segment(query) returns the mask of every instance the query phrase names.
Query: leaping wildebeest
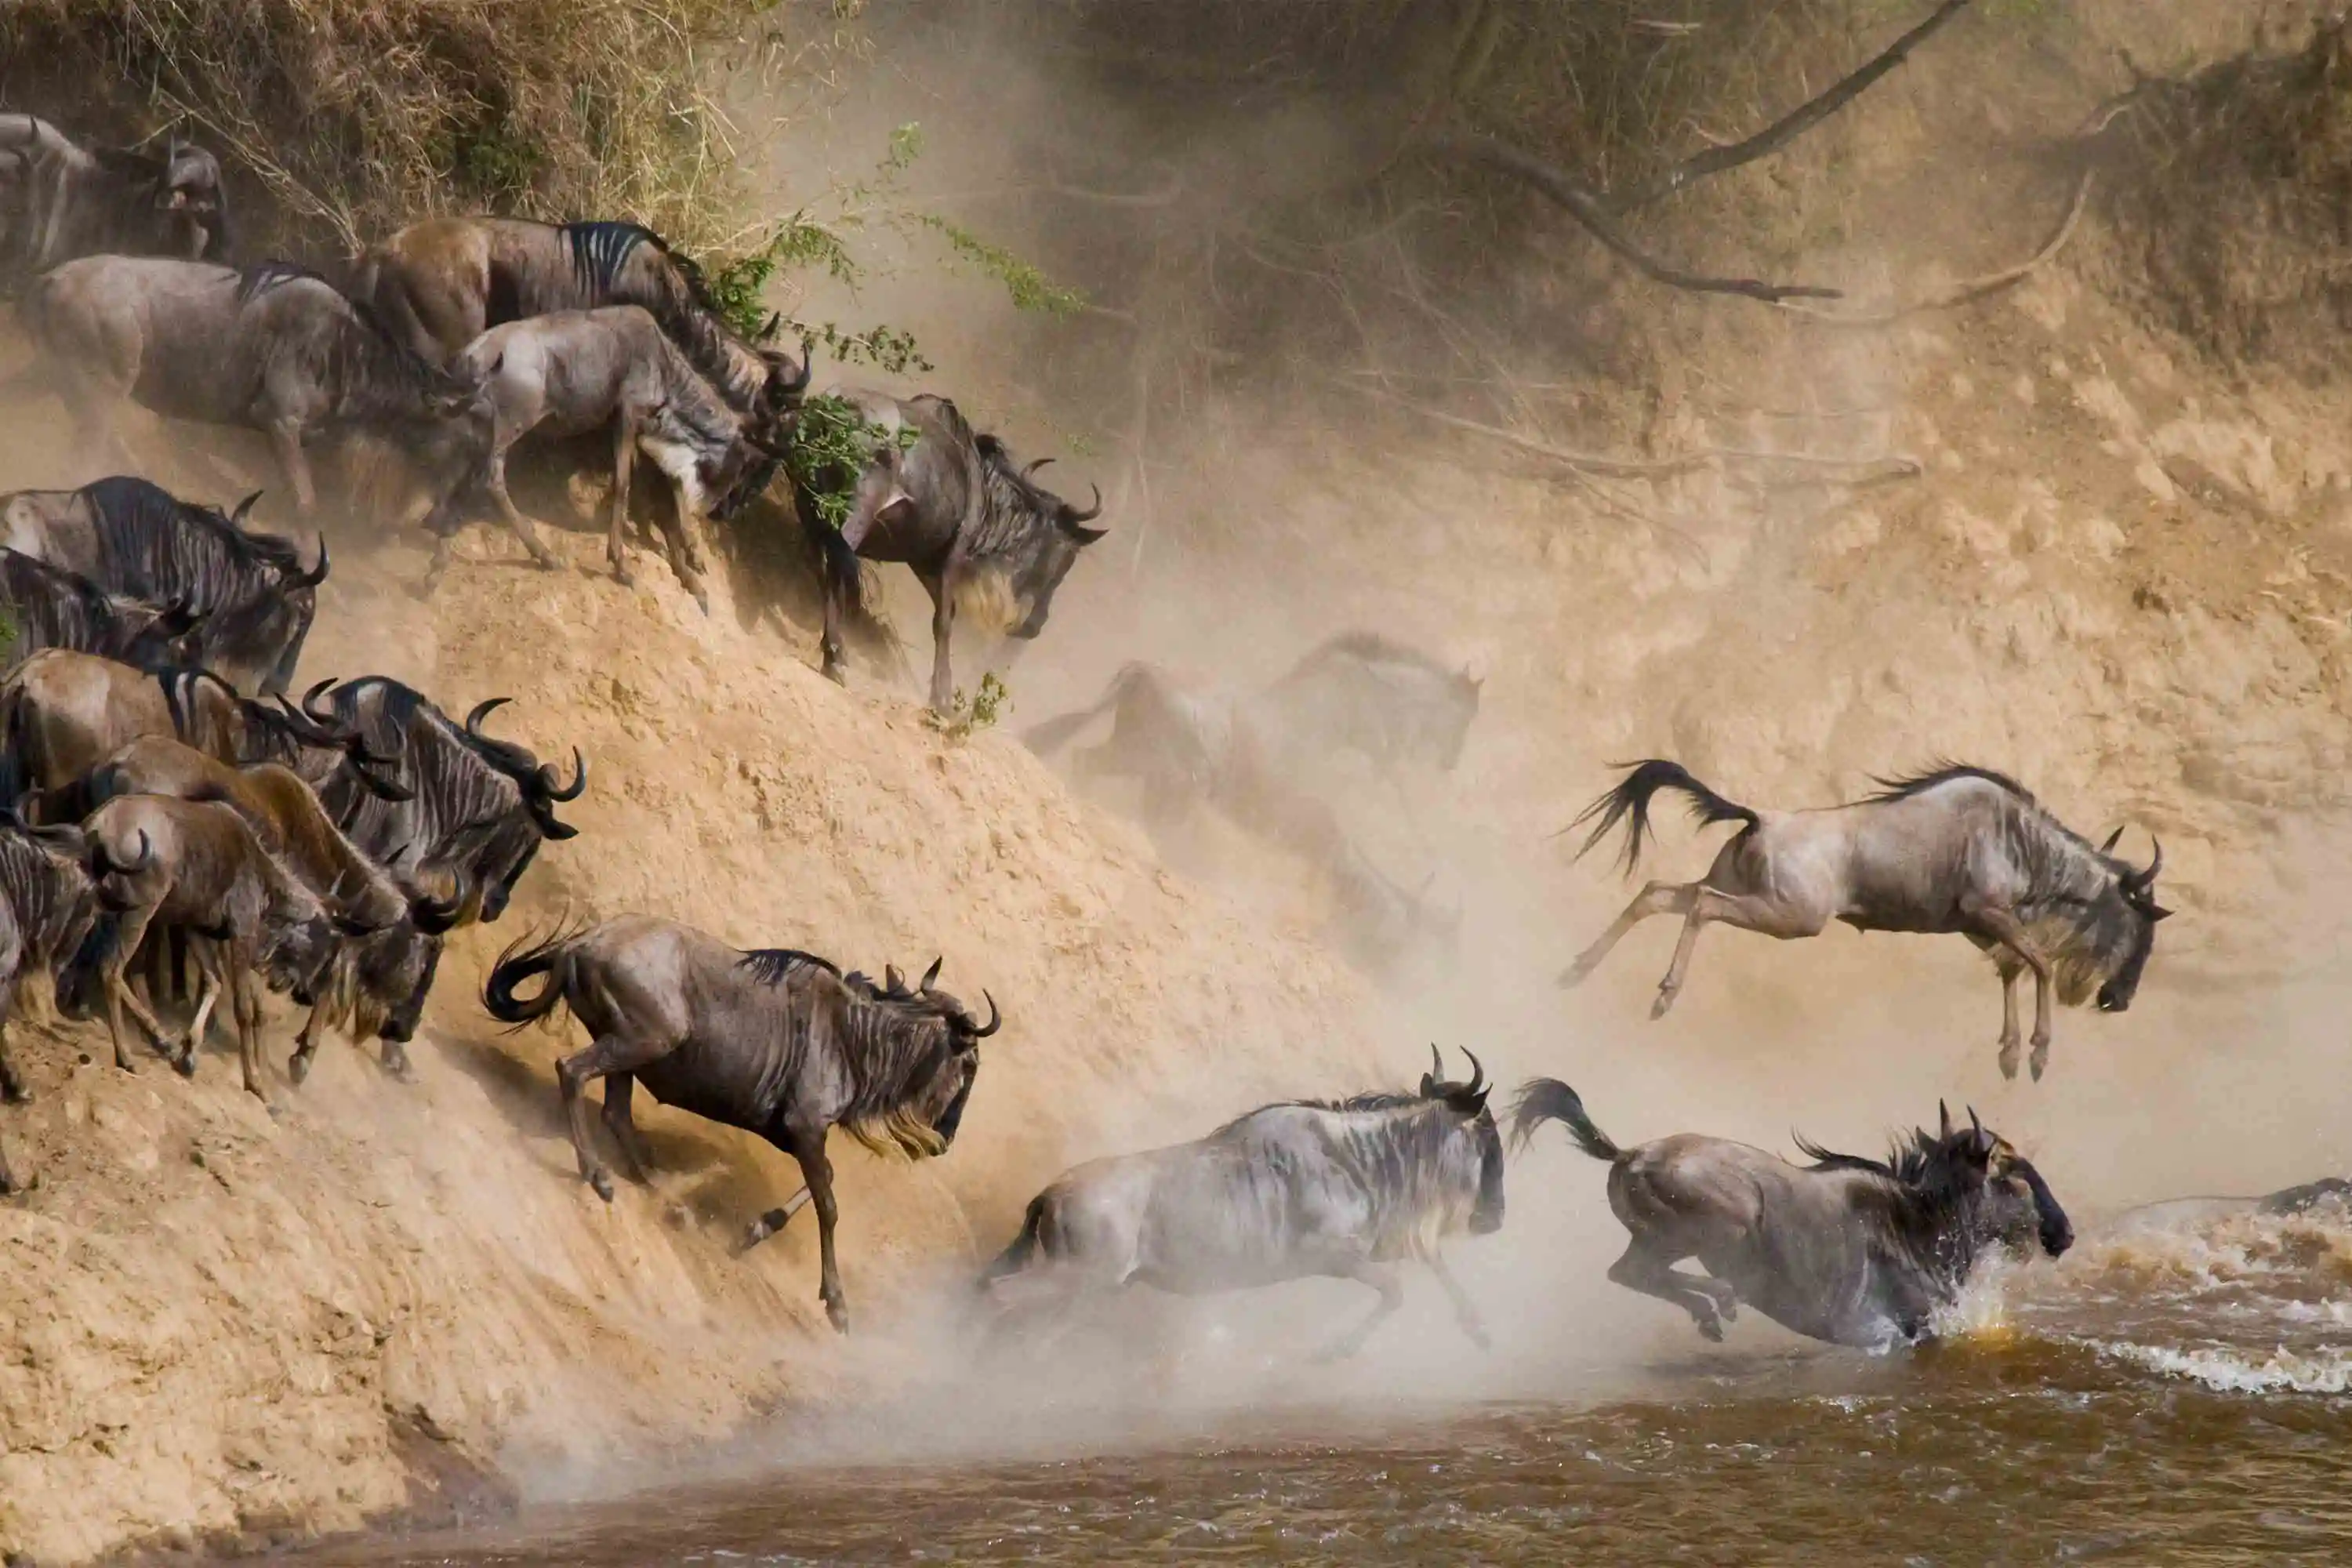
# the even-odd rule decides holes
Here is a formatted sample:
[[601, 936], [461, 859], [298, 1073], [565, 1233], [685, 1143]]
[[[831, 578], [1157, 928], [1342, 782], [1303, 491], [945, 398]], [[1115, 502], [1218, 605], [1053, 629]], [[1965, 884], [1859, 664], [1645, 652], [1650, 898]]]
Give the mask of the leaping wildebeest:
[[730, 327], [696, 265], [648, 228], [628, 222], [593, 221], [559, 225], [513, 218], [450, 216], [414, 223], [372, 248], [361, 262], [356, 291], [396, 328], [413, 352], [446, 365], [489, 328], [535, 316], [619, 305], [642, 306], [737, 413], [753, 420], [765, 438], [807, 385], [807, 368], [786, 351], [768, 346], [781, 322], [772, 316], [759, 344], [746, 341]]
[[20, 491], [0, 497], [0, 544], [88, 577], [110, 592], [164, 605], [178, 604], [202, 621], [203, 632], [189, 658], [268, 697], [289, 690], [315, 612], [317, 592], [331, 565], [323, 535], [308, 566], [293, 542], [242, 526], [259, 495], [248, 496], [232, 514], [180, 500], [147, 479], [117, 475], [69, 491]]
[[[940, 1155], [952, 1143], [978, 1071], [978, 1046], [1002, 1025], [992, 996], [986, 1024], [935, 985], [940, 965], [936, 961], [917, 987], [880, 986], [799, 950], [740, 951], [691, 927], [651, 916], [625, 916], [573, 934], [523, 940], [503, 952], [485, 984], [484, 1005], [498, 1021], [520, 1026], [567, 1005], [594, 1043], [556, 1065], [582, 1176], [607, 1203], [613, 1184], [593, 1147], [583, 1089], [599, 1078], [606, 1081], [604, 1117], [633, 1179], [645, 1180], [647, 1159], [631, 1119], [632, 1083], [640, 1081], [659, 1101], [759, 1135], [796, 1161], [819, 1219], [822, 1301], [835, 1330], [846, 1331], [848, 1319], [835, 1252], [836, 1209], [825, 1139], [837, 1124], [875, 1152], [913, 1157]], [[517, 986], [543, 974], [539, 993], [524, 998]]]
[[842, 623], [861, 593], [858, 558], [907, 563], [933, 600], [934, 660], [929, 688], [930, 707], [942, 716], [951, 710], [954, 688], [950, 656], [950, 634], [959, 602], [985, 616], [1010, 637], [1034, 640], [1045, 626], [1054, 595], [1083, 550], [1108, 531], [1087, 526], [1102, 511], [1098, 489], [1089, 507], [1076, 508], [1038, 485], [1034, 475], [1050, 458], [1020, 467], [999, 438], [974, 432], [951, 401], [930, 395], [905, 400], [877, 392], [838, 388], [826, 395], [849, 405], [873, 433], [871, 456], [853, 481], [852, 506], [837, 530], [827, 522], [806, 487], [796, 486], [797, 510], [825, 572], [822, 664], [827, 678], [842, 680]]
[[54, 384], [94, 448], [114, 459], [125, 455], [116, 422], [125, 401], [165, 416], [266, 433], [302, 512], [314, 510], [317, 496], [304, 443], [330, 430], [361, 429], [393, 441], [421, 471], [435, 502], [429, 520], [437, 528], [450, 505], [456, 464], [479, 443], [472, 395], [386, 332], [381, 322], [319, 276], [293, 264], [271, 260], [242, 270], [204, 262], [99, 255], [67, 263], [41, 275], [25, 292], [18, 319], [55, 373]]
[[[476, 479], [516, 535], [542, 567], [555, 563], [509, 492], [506, 471], [508, 449], [535, 428], [567, 437], [607, 429], [614, 445], [607, 560], [623, 585], [633, 582], [622, 547], [635, 460], [641, 449], [668, 481], [672, 505], [661, 520], [673, 569], [707, 613], [709, 603], [694, 523], [705, 512], [722, 521], [766, 486], [781, 460], [780, 451], [763, 443], [753, 423], [731, 408], [643, 307], [629, 305], [537, 316], [491, 328], [457, 356], [452, 374], [483, 395], [493, 424]], [[447, 565], [451, 541], [446, 533], [437, 543], [425, 584], [435, 584]]]
[[981, 1277], [984, 1290], [1035, 1269], [1065, 1310], [1085, 1292], [1142, 1284], [1180, 1295], [1219, 1293], [1319, 1277], [1358, 1280], [1380, 1293], [1372, 1313], [1325, 1353], [1350, 1356], [1402, 1300], [1397, 1264], [1415, 1258], [1431, 1268], [1448, 1295], [1463, 1331], [1483, 1349], [1489, 1342], [1473, 1303], [1446, 1267], [1441, 1247], [1454, 1233], [1491, 1234], [1505, 1218], [1504, 1152], [1475, 1057], [1470, 1081], [1445, 1081], [1434, 1046], [1432, 1068], [1414, 1093], [1372, 1093], [1336, 1101], [1306, 1100], [1266, 1105], [1191, 1143], [1090, 1162], [1065, 1173], [1029, 1204], [1020, 1233]]
[[84, 147], [45, 121], [25, 113], [0, 113], [0, 287], [80, 257], [100, 254], [173, 256], [190, 259], [224, 257], [229, 245], [228, 215], [220, 166], [212, 153], [172, 134], [162, 152]]
[[2144, 869], [2113, 857], [2122, 828], [2095, 848], [2060, 822], [2016, 781], [1984, 768], [1951, 764], [1912, 778], [1883, 781], [1879, 793], [1841, 806], [1798, 812], [1762, 812], [1726, 800], [1672, 761], [1642, 761], [1575, 821], [1599, 820], [1579, 853], [1590, 853], [1621, 821], [1628, 823], [1623, 866], [1637, 868], [1652, 799], [1661, 789], [1681, 792], [1702, 824], [1741, 823], [1704, 878], [1691, 883], [1652, 882], [1560, 977], [1566, 986], [1580, 983], [1635, 924], [1654, 914], [1681, 914], [1685, 923], [1651, 1015], [1663, 1017], [1681, 988], [1699, 931], [1716, 921], [1783, 939], [1816, 936], [1834, 919], [1864, 931], [1963, 934], [1994, 958], [2004, 987], [2000, 1062], [2004, 1077], [2015, 1078], [2020, 1045], [2015, 982], [2028, 969], [2037, 980], [2031, 1075], [2039, 1081], [2048, 1060], [2053, 990], [2070, 1006], [2095, 995], [2100, 1011], [2118, 1014], [2129, 1007], [2151, 952], [2156, 925], [2172, 912], [2154, 901], [2161, 844]]
[[[2072, 1226], [2048, 1185], [2029, 1161], [1970, 1114], [1968, 1127], [1958, 1129], [1941, 1107], [1938, 1133], [1916, 1132], [1885, 1162], [1830, 1152], [1798, 1140], [1813, 1164], [1800, 1167], [1761, 1149], [1719, 1138], [1683, 1133], [1623, 1149], [1597, 1129], [1573, 1089], [1553, 1079], [1526, 1083], [1514, 1107], [1514, 1141], [1522, 1145], [1545, 1121], [1559, 1121], [1580, 1150], [1611, 1164], [1607, 1188], [1610, 1208], [1633, 1235], [1627, 1250], [1608, 1272], [1612, 1282], [1681, 1307], [1707, 1339], [1717, 1341], [1745, 1303], [1796, 1333], [1871, 1350], [1931, 1337], [1935, 1310], [1954, 1301], [1979, 1258], [1998, 1247], [2028, 1256], [2036, 1245], [2053, 1259], [2072, 1246]], [[1701, 1261], [1705, 1276], [1683, 1275], [1672, 1266], [1688, 1257]]]

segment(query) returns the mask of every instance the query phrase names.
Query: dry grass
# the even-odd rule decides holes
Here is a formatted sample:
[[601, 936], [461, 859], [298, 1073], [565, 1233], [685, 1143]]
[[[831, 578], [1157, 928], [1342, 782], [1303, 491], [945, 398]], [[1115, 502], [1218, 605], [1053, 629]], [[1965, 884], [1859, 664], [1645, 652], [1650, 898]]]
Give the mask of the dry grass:
[[[151, 125], [178, 121], [266, 184], [281, 222], [348, 250], [396, 226], [431, 213], [485, 208], [552, 216], [630, 216], [693, 247], [731, 229], [730, 128], [703, 89], [711, 57], [761, 26], [757, 0], [16, 0], [0, 9], [0, 58], [15, 59], [8, 92], [87, 121], [104, 112]], [[112, 103], [89, 104], [89, 83], [114, 84]]]

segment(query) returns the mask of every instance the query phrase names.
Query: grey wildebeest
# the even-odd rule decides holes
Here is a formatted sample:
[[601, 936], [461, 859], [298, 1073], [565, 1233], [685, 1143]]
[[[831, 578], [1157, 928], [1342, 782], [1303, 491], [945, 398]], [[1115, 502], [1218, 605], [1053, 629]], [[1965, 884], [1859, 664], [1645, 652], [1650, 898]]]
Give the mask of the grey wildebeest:
[[763, 440], [806, 387], [808, 369], [785, 352], [765, 345], [781, 322], [772, 316], [760, 343], [748, 342], [730, 327], [694, 264], [642, 225], [601, 220], [558, 225], [513, 218], [454, 216], [422, 219], [373, 247], [361, 262], [356, 291], [396, 328], [413, 352], [446, 365], [493, 326], [551, 313], [629, 304], [644, 308], [736, 412], [751, 419]]
[[174, 256], [190, 259], [224, 257], [229, 243], [228, 215], [220, 166], [212, 153], [173, 134], [161, 153], [81, 146], [48, 122], [24, 113], [0, 113], [0, 287], [80, 257], [100, 254]]
[[323, 536], [318, 542], [315, 562], [306, 567], [292, 542], [247, 531], [242, 524], [258, 495], [247, 497], [232, 514], [179, 500], [149, 480], [119, 475], [70, 491], [22, 491], [0, 497], [0, 545], [87, 576], [111, 592], [161, 604], [184, 604], [204, 626], [188, 659], [268, 696], [289, 690], [315, 613], [316, 595], [331, 565]]
[[[632, 583], [622, 546], [635, 457], [641, 449], [668, 481], [673, 505], [662, 520], [672, 567], [707, 612], [703, 560], [692, 529], [703, 512], [723, 520], [768, 484], [780, 455], [759, 440], [751, 423], [730, 406], [645, 309], [628, 305], [541, 315], [491, 328], [457, 355], [452, 373], [486, 399], [493, 426], [477, 479], [512, 531], [542, 567], [556, 563], [509, 493], [506, 473], [508, 450], [534, 428], [566, 437], [608, 429], [614, 446], [607, 556], [618, 582]], [[427, 575], [428, 587], [446, 567], [451, 538], [441, 537]]]
[[55, 372], [54, 385], [94, 447], [110, 457], [124, 452], [116, 420], [125, 401], [169, 416], [265, 432], [303, 513], [314, 510], [317, 496], [304, 443], [327, 432], [361, 429], [393, 441], [419, 468], [436, 500], [430, 521], [438, 528], [450, 503], [455, 462], [477, 444], [471, 398], [437, 366], [415, 355], [324, 279], [291, 264], [271, 261], [240, 270], [203, 262], [102, 256], [69, 262], [41, 275], [25, 293], [19, 321]]
[[[1829, 1152], [1798, 1140], [1813, 1164], [1801, 1167], [1751, 1145], [1696, 1134], [1680, 1134], [1622, 1149], [1596, 1128], [1573, 1089], [1552, 1079], [1525, 1084], [1514, 1109], [1514, 1136], [1521, 1145], [1546, 1121], [1559, 1121], [1583, 1152], [1610, 1163], [1607, 1200], [1633, 1239], [1608, 1274], [1612, 1282], [1683, 1308], [1706, 1337], [1718, 1342], [1743, 1303], [1794, 1331], [1826, 1342], [1873, 1349], [1931, 1337], [1935, 1310], [1954, 1301], [1979, 1258], [1996, 1247], [2057, 1258], [2073, 1243], [2071, 1223], [2032, 1163], [1969, 1115], [1969, 1126], [1958, 1129], [1941, 1108], [1939, 1132], [1916, 1131], [1884, 1162]], [[1705, 1276], [1683, 1275], [1672, 1266], [1688, 1257], [1701, 1261]]]
[[2156, 924], [2171, 913], [2154, 901], [2161, 844], [2144, 869], [2113, 857], [2120, 827], [2097, 849], [2063, 826], [2015, 781], [1983, 768], [1951, 765], [1909, 779], [1879, 781], [1884, 788], [1861, 801], [1822, 810], [1763, 813], [1724, 799], [1672, 761], [1639, 763], [1576, 820], [1599, 819], [1579, 855], [1593, 849], [1621, 821], [1628, 823], [1624, 867], [1637, 867], [1653, 795], [1666, 788], [1684, 794], [1702, 824], [1742, 823], [1703, 879], [1684, 884], [1653, 881], [1562, 975], [1563, 985], [1581, 982], [1634, 924], [1656, 913], [1681, 914], [1685, 923], [1651, 1016], [1663, 1017], [1681, 988], [1699, 930], [1716, 921], [1783, 939], [1816, 936], [1834, 919], [1861, 931], [1962, 934], [1993, 956], [2004, 985], [2000, 1067], [2014, 1079], [2020, 1047], [2015, 981], [2028, 969], [2037, 980], [2031, 1075], [2040, 1080], [2047, 1063], [2053, 991], [2071, 1006], [2095, 995], [2103, 1013], [2128, 1008], [2152, 950]]
[[[977, 1074], [979, 1044], [1002, 1025], [992, 996], [985, 1024], [937, 986], [937, 962], [917, 987], [880, 986], [797, 950], [739, 951], [690, 926], [646, 916], [625, 916], [573, 934], [523, 940], [503, 952], [484, 987], [484, 1005], [496, 1020], [519, 1026], [566, 1006], [594, 1038], [589, 1048], [558, 1061], [559, 1079], [583, 1178], [609, 1203], [613, 1184], [593, 1147], [583, 1089], [599, 1078], [606, 1082], [604, 1118], [633, 1177], [644, 1180], [646, 1161], [631, 1118], [632, 1082], [640, 1082], [661, 1102], [758, 1135], [796, 1160], [818, 1218], [822, 1263], [821, 1298], [833, 1326], [845, 1332], [848, 1320], [835, 1251], [836, 1208], [825, 1146], [829, 1129], [839, 1125], [877, 1153], [936, 1156], [952, 1143]], [[520, 996], [517, 986], [544, 975], [536, 996]]]
[[77, 827], [34, 828], [10, 815], [0, 818], [0, 1100], [19, 1103], [30, 1098], [27, 1087], [7, 1055], [5, 1032], [25, 978], [35, 973], [52, 975], [79, 950], [97, 913], [91, 884], [83, 863], [84, 839]]
[[394, 872], [362, 853], [339, 830], [311, 786], [293, 771], [275, 762], [232, 766], [173, 739], [151, 736], [133, 741], [91, 772], [84, 790], [93, 805], [124, 795], [144, 795], [229, 805], [237, 811], [268, 851], [314, 895], [373, 931], [344, 943], [331, 972], [296, 998], [310, 1001], [310, 1013], [298, 1034], [289, 1072], [298, 1086], [307, 1078], [323, 1026], [347, 1022], [355, 1039], [380, 1038], [383, 1066], [395, 1076], [408, 1076], [406, 1050], [436, 970], [444, 934], [455, 925], [460, 908], [402, 885]]
[[1034, 1269], [1052, 1279], [1064, 1310], [1083, 1292], [1141, 1284], [1186, 1296], [1252, 1289], [1317, 1276], [1359, 1280], [1380, 1293], [1374, 1311], [1326, 1353], [1349, 1356], [1402, 1301], [1396, 1264], [1416, 1258], [1431, 1268], [1450, 1298], [1462, 1330], [1482, 1349], [1489, 1342], [1472, 1302], [1447, 1268], [1440, 1248], [1451, 1234], [1492, 1234], [1504, 1218], [1503, 1149], [1476, 1058], [1470, 1081], [1444, 1081], [1435, 1047], [1417, 1093], [1373, 1093], [1335, 1101], [1302, 1100], [1263, 1107], [1191, 1143], [1090, 1162], [1064, 1173], [1029, 1204], [1020, 1233], [981, 1278], [983, 1289]]
[[588, 766], [575, 747], [571, 782], [520, 743], [490, 737], [481, 728], [488, 715], [509, 700], [497, 697], [477, 704], [461, 725], [413, 689], [386, 678], [373, 677], [338, 685], [320, 700], [316, 688], [303, 701], [313, 722], [352, 733], [374, 755], [394, 759], [404, 789], [398, 798], [370, 788], [366, 780], [345, 773], [322, 781], [304, 769], [344, 832], [366, 853], [382, 863], [404, 860], [412, 884], [425, 879], [453, 878], [465, 922], [498, 921], [544, 840], [570, 840], [578, 829], [556, 818], [554, 807], [579, 798], [587, 786]]
[[[265, 848], [241, 815], [229, 805], [134, 794], [100, 805], [82, 824], [97, 900], [113, 919], [89, 962], [102, 994], [118, 1068], [134, 1071], [123, 1040], [121, 1015], [124, 1005], [184, 1075], [194, 1072], [194, 1052], [219, 997], [227, 994], [238, 1038], [244, 1088], [266, 1102], [260, 1052], [261, 1011], [251, 980], [260, 970], [276, 988], [307, 991], [321, 984], [345, 937], [372, 935], [372, 928], [315, 897]], [[131, 993], [124, 972], [151, 929], [177, 927], [203, 939], [197, 949], [205, 983], [194, 1020], [175, 1052], [164, 1026]]]
[[45, 648], [61, 648], [90, 654], [144, 669], [179, 661], [199, 624], [182, 602], [164, 606], [109, 592], [84, 576], [7, 548], [0, 548], [0, 607], [15, 635], [5, 645], [12, 661]]
[[1076, 508], [1036, 483], [1034, 476], [1050, 458], [1021, 468], [996, 437], [974, 433], [952, 402], [931, 395], [905, 400], [871, 391], [836, 389], [826, 395], [846, 405], [871, 432], [872, 455], [853, 480], [851, 505], [838, 530], [828, 523], [805, 485], [796, 485], [796, 509], [824, 570], [824, 673], [842, 679], [841, 626], [861, 591], [858, 558], [907, 563], [933, 600], [934, 658], [929, 700], [939, 714], [950, 711], [954, 689], [950, 656], [950, 637], [958, 602], [968, 601], [1013, 638], [1032, 640], [1044, 630], [1055, 593], [1084, 549], [1107, 532], [1087, 525], [1101, 512], [1099, 490], [1087, 509]]

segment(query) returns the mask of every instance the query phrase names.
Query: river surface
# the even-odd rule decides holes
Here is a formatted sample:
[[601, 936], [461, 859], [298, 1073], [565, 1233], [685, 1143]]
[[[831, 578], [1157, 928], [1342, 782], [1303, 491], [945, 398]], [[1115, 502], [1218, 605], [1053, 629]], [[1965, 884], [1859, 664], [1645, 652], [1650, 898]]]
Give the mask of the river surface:
[[2352, 1563], [2352, 1216], [2333, 1205], [2291, 1219], [2175, 1210], [2089, 1235], [2063, 1265], [2009, 1274], [1991, 1313], [1931, 1351], [1879, 1356], [1808, 1348], [1650, 1369], [1640, 1393], [1575, 1402], [1491, 1402], [1435, 1413], [1296, 1410], [1132, 1447], [1014, 1459], [908, 1458], [884, 1465], [791, 1461], [757, 1475], [528, 1512], [493, 1531], [352, 1544], [307, 1553], [304, 1562], [379, 1565], [1244, 1563]]

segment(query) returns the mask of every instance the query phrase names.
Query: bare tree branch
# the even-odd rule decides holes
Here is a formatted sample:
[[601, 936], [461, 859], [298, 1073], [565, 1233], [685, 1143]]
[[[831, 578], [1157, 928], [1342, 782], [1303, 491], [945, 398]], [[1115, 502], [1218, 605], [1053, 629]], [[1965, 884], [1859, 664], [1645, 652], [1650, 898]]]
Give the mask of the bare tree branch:
[[1766, 129], [1740, 142], [1707, 149], [1676, 165], [1658, 179], [1604, 198], [1610, 210], [1621, 214], [1635, 210], [1699, 180], [1768, 156], [1843, 109], [1901, 63], [1909, 53], [1973, 0], [1944, 0], [1935, 11], [1864, 65]]
[[1776, 304], [1790, 299], [1842, 299], [1837, 289], [1807, 285], [1779, 285], [1757, 279], [1717, 278], [1687, 272], [1658, 260], [1641, 249], [1613, 221], [1604, 198], [1556, 166], [1517, 147], [1474, 132], [1444, 132], [1423, 138], [1418, 146], [1429, 153], [1486, 165], [1531, 185], [1563, 208], [1603, 245], [1653, 280], [1685, 291], [1738, 295]]

